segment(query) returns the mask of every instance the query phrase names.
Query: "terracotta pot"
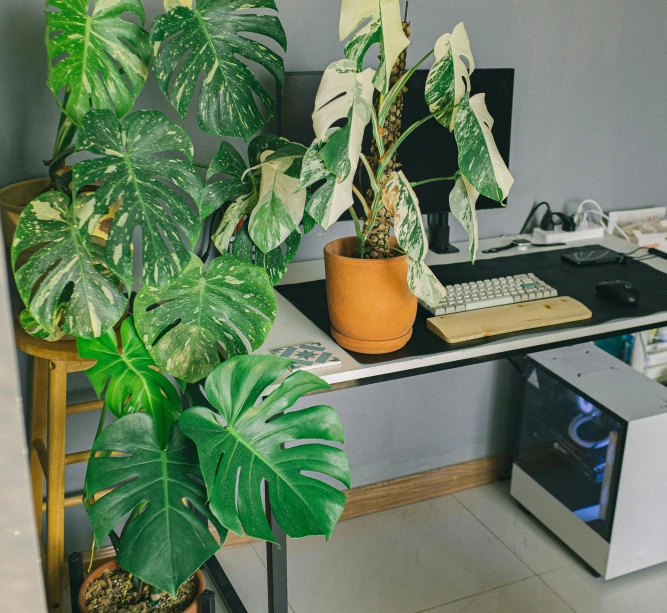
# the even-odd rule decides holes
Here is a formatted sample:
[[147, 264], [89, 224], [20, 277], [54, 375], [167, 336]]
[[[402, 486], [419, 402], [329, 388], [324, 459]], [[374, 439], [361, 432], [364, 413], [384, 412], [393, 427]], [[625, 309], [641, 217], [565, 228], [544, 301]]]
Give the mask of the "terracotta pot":
[[[118, 566], [117, 561], [113, 560], [102, 565], [90, 573], [85, 579], [79, 592], [78, 602], [81, 613], [90, 613], [85, 602], [85, 595], [89, 585], [99, 577], [106, 570], [115, 570]], [[195, 577], [197, 585], [197, 594], [193, 603], [182, 613], [197, 613], [198, 609], [199, 601], [201, 595], [205, 589], [205, 580], [203, 575], [200, 570], [196, 570]]]
[[50, 184], [50, 178], [40, 178], [26, 181], [7, 186], [0, 190], [0, 209], [2, 217], [3, 236], [7, 246], [11, 247], [14, 234], [21, 213], [27, 204], [43, 192], [46, 187]]
[[[405, 255], [387, 259], [361, 259], [353, 257], [359, 244], [357, 237], [349, 237], [330, 242], [324, 249], [328, 310], [332, 324], [331, 331], [334, 338], [343, 348], [360, 353], [375, 354], [388, 353], [402, 348], [410, 339], [417, 309], [417, 299], [410, 291], [407, 283], [408, 263]], [[392, 244], [396, 247], [396, 239], [391, 237]]]

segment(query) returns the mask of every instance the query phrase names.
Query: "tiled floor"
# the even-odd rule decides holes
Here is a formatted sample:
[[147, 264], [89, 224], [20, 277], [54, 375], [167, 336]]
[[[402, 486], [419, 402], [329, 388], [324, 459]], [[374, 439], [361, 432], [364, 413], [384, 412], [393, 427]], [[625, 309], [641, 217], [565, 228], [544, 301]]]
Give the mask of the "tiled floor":
[[[577, 559], [532, 518], [521, 512], [510, 497], [508, 483], [499, 483], [341, 523], [328, 543], [314, 538], [288, 542], [290, 613], [522, 613], [667, 613], [667, 564], [607, 582], [593, 578]], [[218, 557], [250, 613], [267, 613], [266, 589], [265, 545], [260, 544], [223, 551]]]

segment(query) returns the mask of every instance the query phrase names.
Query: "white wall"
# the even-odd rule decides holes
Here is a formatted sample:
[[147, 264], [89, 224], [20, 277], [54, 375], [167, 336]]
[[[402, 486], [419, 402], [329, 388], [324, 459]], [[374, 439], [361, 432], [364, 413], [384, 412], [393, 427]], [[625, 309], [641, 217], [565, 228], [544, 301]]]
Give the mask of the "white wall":
[[[667, 3], [663, 0], [410, 0], [409, 16], [414, 36], [408, 62], [422, 56], [441, 34], [463, 19], [469, 33], [478, 67], [515, 67], [516, 73], [511, 169], [516, 179], [508, 209], [482, 212], [479, 231], [483, 237], [518, 232], [532, 203], [546, 198], [556, 210], [570, 210], [585, 197], [596, 198], [607, 210], [661, 204], [667, 189], [667, 121], [664, 109], [667, 92], [667, 42], [663, 32], [667, 19]], [[355, 485], [359, 485], [508, 450], [512, 436], [518, 385], [516, 373], [505, 362], [477, 366], [330, 394], [317, 399], [331, 404], [340, 412], [346, 429]], [[58, 114], [44, 82], [43, 0], [0, 0], [0, 143], [0, 186], [45, 173], [40, 161], [49, 157]], [[277, 0], [289, 42], [287, 70], [322, 70], [328, 62], [342, 58], [342, 46], [337, 39], [338, 2], [334, 0]], [[69, 419], [68, 450], [77, 451], [89, 447], [98, 416], [86, 415]], [[81, 509], [68, 512], [68, 549], [89, 547], [89, 530]], [[312, 232], [301, 247], [299, 259], [319, 258], [323, 244], [337, 235], [353, 234], [348, 224], [339, 224], [324, 237]], [[193, 115], [185, 123], [195, 142], [197, 160], [207, 161], [217, 148], [219, 140], [198, 130]], [[142, 108], [160, 108], [176, 121], [177, 117], [151, 79], [138, 101]], [[82, 467], [69, 467], [67, 487], [70, 492], [82, 487]], [[84, 377], [72, 377], [72, 394], [80, 399], [89, 395]], [[159, 0], [144, 0], [150, 19], [162, 8]], [[30, 370], [23, 359], [24, 390]], [[463, 232], [455, 226], [454, 239], [463, 239]]]

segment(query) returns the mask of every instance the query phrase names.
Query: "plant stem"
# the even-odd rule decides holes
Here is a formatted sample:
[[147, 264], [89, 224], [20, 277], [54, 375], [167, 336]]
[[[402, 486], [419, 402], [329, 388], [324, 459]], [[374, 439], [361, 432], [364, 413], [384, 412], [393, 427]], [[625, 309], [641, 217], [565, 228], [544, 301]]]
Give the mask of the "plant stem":
[[192, 165], [195, 167], [204, 169], [208, 169], [209, 167], [208, 165], [196, 162], [192, 162]]
[[355, 230], [356, 235], [358, 239], [358, 253], [360, 258], [363, 259], [364, 255], [363, 242], [363, 237], [360, 224], [359, 219], [352, 205], [349, 209], [351, 215], [354, 222]]
[[370, 213], [370, 211], [366, 202], [363, 196], [357, 187], [353, 184], [352, 187], [353, 192], [357, 197], [362, 205], [363, 209], [364, 209], [364, 213], [367, 217]]
[[456, 179], [456, 175], [449, 177], [441, 177], [424, 180], [410, 183], [411, 187], [416, 187], [425, 184], [441, 181], [452, 181]]
[[380, 134], [380, 127], [377, 114], [375, 108], [371, 106], [371, 117], [373, 133], [375, 142], [378, 148], [380, 156], [383, 156], [385, 153], [384, 143], [382, 138]]
[[361, 152], [360, 158], [367, 172], [370, 181], [371, 187], [374, 193], [377, 193], [379, 187], [369, 162], [365, 155]]

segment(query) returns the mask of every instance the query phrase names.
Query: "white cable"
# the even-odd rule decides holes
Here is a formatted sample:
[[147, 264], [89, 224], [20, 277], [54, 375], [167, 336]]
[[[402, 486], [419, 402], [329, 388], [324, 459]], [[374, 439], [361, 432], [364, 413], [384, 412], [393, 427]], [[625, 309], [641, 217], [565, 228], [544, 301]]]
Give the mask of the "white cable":
[[603, 213], [603, 209], [595, 200], [589, 199], [584, 199], [579, 205], [576, 212], [574, 218], [575, 224], [577, 227], [582, 220], [582, 216], [584, 212], [583, 206], [587, 204], [591, 204], [595, 206], [600, 213]]
[[[626, 232], [622, 230], [618, 224], [614, 221], [606, 214], [600, 211], [588, 210], [583, 213], [583, 217], [580, 223], [576, 224], [578, 229], [586, 223], [590, 214], [595, 214], [599, 215], [600, 219], [600, 225], [607, 229], [608, 229], [611, 224], [627, 242], [632, 242], [630, 238]], [[603, 223], [603, 219], [607, 220], [607, 224]]]

